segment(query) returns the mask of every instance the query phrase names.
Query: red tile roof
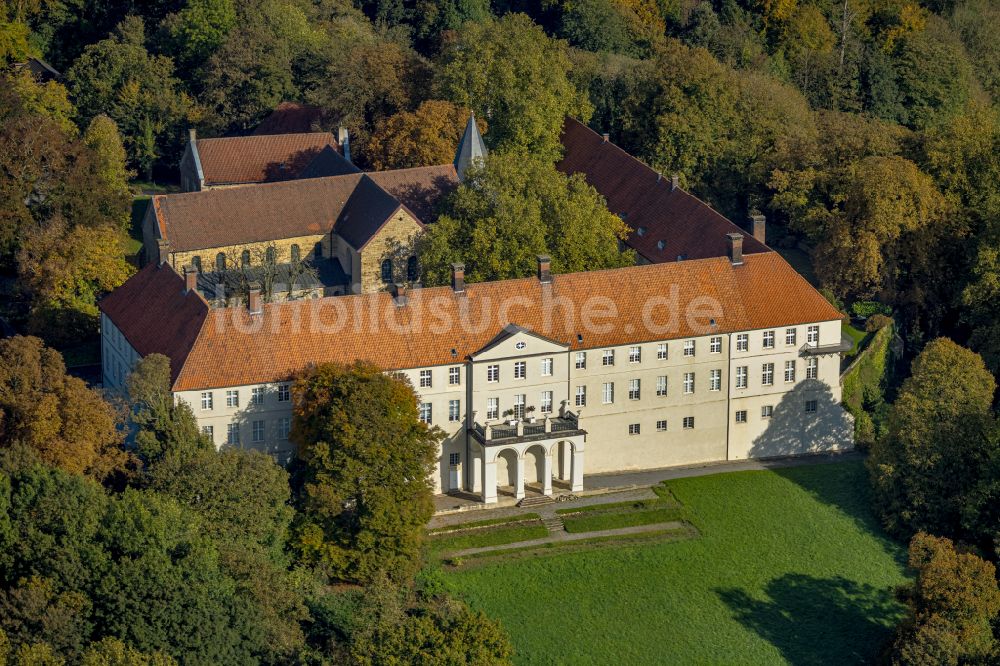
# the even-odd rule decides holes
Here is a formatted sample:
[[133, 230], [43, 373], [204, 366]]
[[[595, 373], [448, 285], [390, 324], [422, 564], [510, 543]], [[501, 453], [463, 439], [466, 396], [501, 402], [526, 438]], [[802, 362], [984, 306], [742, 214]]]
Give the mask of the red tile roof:
[[271, 182], [296, 178], [326, 146], [337, 146], [334, 137], [328, 132], [198, 139], [196, 143], [206, 186]]
[[323, 118], [323, 110], [318, 107], [287, 101], [279, 104], [257, 127], [251, 134], [256, 135], [265, 135], [315, 132], [319, 127]]
[[680, 188], [672, 189], [670, 176], [661, 178], [655, 171], [575, 119], [567, 118], [563, 128], [562, 141], [566, 154], [556, 167], [567, 174], [582, 173], [589, 184], [605, 197], [609, 210], [622, 216], [625, 223], [633, 230], [626, 243], [650, 262], [676, 261], [680, 257], [691, 259], [725, 256], [727, 252], [726, 233], [737, 232], [744, 234], [743, 253], [748, 254], [770, 251], [767, 247], [696, 197]]

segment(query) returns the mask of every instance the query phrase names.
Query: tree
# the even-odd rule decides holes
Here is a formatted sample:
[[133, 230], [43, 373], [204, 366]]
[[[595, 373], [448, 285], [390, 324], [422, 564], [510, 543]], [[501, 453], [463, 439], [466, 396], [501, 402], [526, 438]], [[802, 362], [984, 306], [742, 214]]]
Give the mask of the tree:
[[38, 338], [16, 336], [0, 341], [0, 442], [6, 448], [20, 443], [33, 449], [44, 462], [78, 474], [84, 473], [102, 479], [125, 470], [130, 463], [130, 457], [122, 449], [122, 436], [118, 428], [119, 416], [96, 390], [88, 388], [82, 380], [66, 375], [63, 360], [59, 353], [44, 346]]
[[542, 159], [556, 160], [561, 151], [559, 139], [565, 116], [574, 116], [586, 121], [592, 110], [589, 103], [571, 84], [568, 77], [571, 67], [564, 42], [548, 38], [542, 29], [523, 14], [509, 14], [498, 20], [467, 24], [452, 43], [448, 44], [442, 53], [438, 67], [436, 86], [443, 98], [472, 109], [489, 123], [490, 131], [485, 138], [491, 148], [521, 149]]
[[[430, 100], [423, 102], [414, 112], [402, 111], [378, 122], [365, 148], [366, 159], [373, 170], [378, 171], [452, 163], [469, 117], [469, 111], [445, 101]], [[480, 131], [486, 132], [485, 122], [477, 120]]]
[[166, 17], [160, 27], [166, 32], [169, 51], [183, 71], [193, 74], [200, 71], [204, 64], [224, 42], [229, 33], [237, 24], [237, 15], [233, 0], [189, 0], [180, 11]]
[[996, 655], [997, 644], [991, 626], [1000, 611], [1000, 597], [994, 565], [971, 553], [958, 551], [949, 539], [936, 537], [920, 532], [911, 540], [909, 551], [909, 565], [915, 572], [915, 581], [904, 589], [903, 596], [909, 608], [908, 616], [899, 628], [893, 648], [893, 663], [902, 665], [984, 663]]
[[580, 175], [568, 176], [557, 171], [551, 164], [517, 153], [490, 153], [484, 166], [470, 169], [465, 180], [445, 204], [444, 213], [419, 241], [422, 271], [426, 284], [446, 284], [450, 277], [450, 263], [464, 261], [469, 282], [525, 277], [535, 271], [538, 254], [551, 255], [553, 272], [572, 272], [634, 265], [634, 254], [619, 251], [619, 242], [627, 236], [628, 229], [621, 219], [609, 212], [602, 197]]
[[[108, 191], [114, 193], [119, 201], [131, 198], [131, 192], [128, 186], [128, 179], [134, 175], [126, 166], [127, 156], [117, 124], [110, 118], [102, 113], [92, 119], [83, 137], [84, 143], [93, 152], [95, 164], [95, 175]], [[116, 214], [121, 215], [123, 224], [126, 219], [121, 208], [107, 212], [109, 216]]]
[[83, 652], [80, 662], [81, 666], [176, 666], [177, 662], [172, 657], [160, 651], [149, 654], [142, 653], [116, 638], [106, 637], [93, 643]]
[[399, 579], [406, 579], [418, 568], [423, 526], [433, 513], [430, 479], [442, 433], [419, 421], [414, 390], [402, 377], [389, 375], [373, 365], [359, 362], [352, 365], [323, 364], [302, 373], [294, 387], [295, 403], [291, 434], [304, 468], [298, 492], [299, 512], [296, 546], [304, 562], [322, 564], [335, 578], [366, 581], [382, 570]]
[[910, 535], [917, 531], [929, 531], [948, 536], [966, 535], [963, 518], [974, 501], [973, 494], [982, 482], [998, 442], [991, 440], [992, 416], [990, 411], [996, 384], [979, 356], [945, 338], [940, 338], [929, 343], [913, 362], [911, 375], [903, 384], [889, 417], [888, 432], [873, 445], [868, 462], [878, 512], [889, 530], [895, 534]]

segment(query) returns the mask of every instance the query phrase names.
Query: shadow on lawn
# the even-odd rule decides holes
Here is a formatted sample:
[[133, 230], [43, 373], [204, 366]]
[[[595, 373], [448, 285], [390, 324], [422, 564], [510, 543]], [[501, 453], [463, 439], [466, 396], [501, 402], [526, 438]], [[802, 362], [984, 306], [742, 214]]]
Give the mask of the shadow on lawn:
[[868, 663], [874, 660], [892, 633], [892, 628], [901, 617], [904, 608], [892, 598], [891, 592], [839, 577], [823, 579], [801, 574], [786, 574], [767, 583], [765, 600], [754, 599], [741, 589], [715, 590], [720, 598], [731, 610], [737, 620], [775, 646], [789, 663], [799, 665], [838, 663]]

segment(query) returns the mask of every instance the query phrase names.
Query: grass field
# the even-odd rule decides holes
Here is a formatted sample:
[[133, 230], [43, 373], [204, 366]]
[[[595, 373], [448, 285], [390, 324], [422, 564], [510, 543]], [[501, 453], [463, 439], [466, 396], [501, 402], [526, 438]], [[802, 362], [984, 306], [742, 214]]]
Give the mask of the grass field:
[[532, 523], [521, 523], [510, 526], [501, 525], [451, 534], [446, 534], [439, 536], [433, 536], [429, 541], [429, 545], [432, 551], [436, 552], [455, 551], [471, 548], [500, 545], [529, 540], [544, 538], [550, 533], [537, 519]]
[[860, 462], [735, 473], [669, 481], [668, 485], [702, 535], [697, 539], [561, 553], [557, 551], [496, 562], [443, 574], [455, 592], [505, 625], [515, 645], [518, 664], [692, 663], [705, 664], [841, 664], [870, 662], [903, 612], [891, 591], [904, 580], [904, 548], [881, 533], [869, 509], [865, 471]]

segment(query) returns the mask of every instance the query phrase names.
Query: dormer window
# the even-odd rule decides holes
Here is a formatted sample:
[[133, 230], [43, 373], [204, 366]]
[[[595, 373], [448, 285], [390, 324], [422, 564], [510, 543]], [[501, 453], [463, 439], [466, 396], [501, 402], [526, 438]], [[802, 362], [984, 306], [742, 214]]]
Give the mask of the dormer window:
[[640, 226], [639, 226], [636, 231], [637, 235], [641, 237], [645, 235], [647, 230], [646, 227]]
[[661, 240], [657, 242], [657, 247], [660, 251], [664, 250], [665, 246], [665, 240]]

